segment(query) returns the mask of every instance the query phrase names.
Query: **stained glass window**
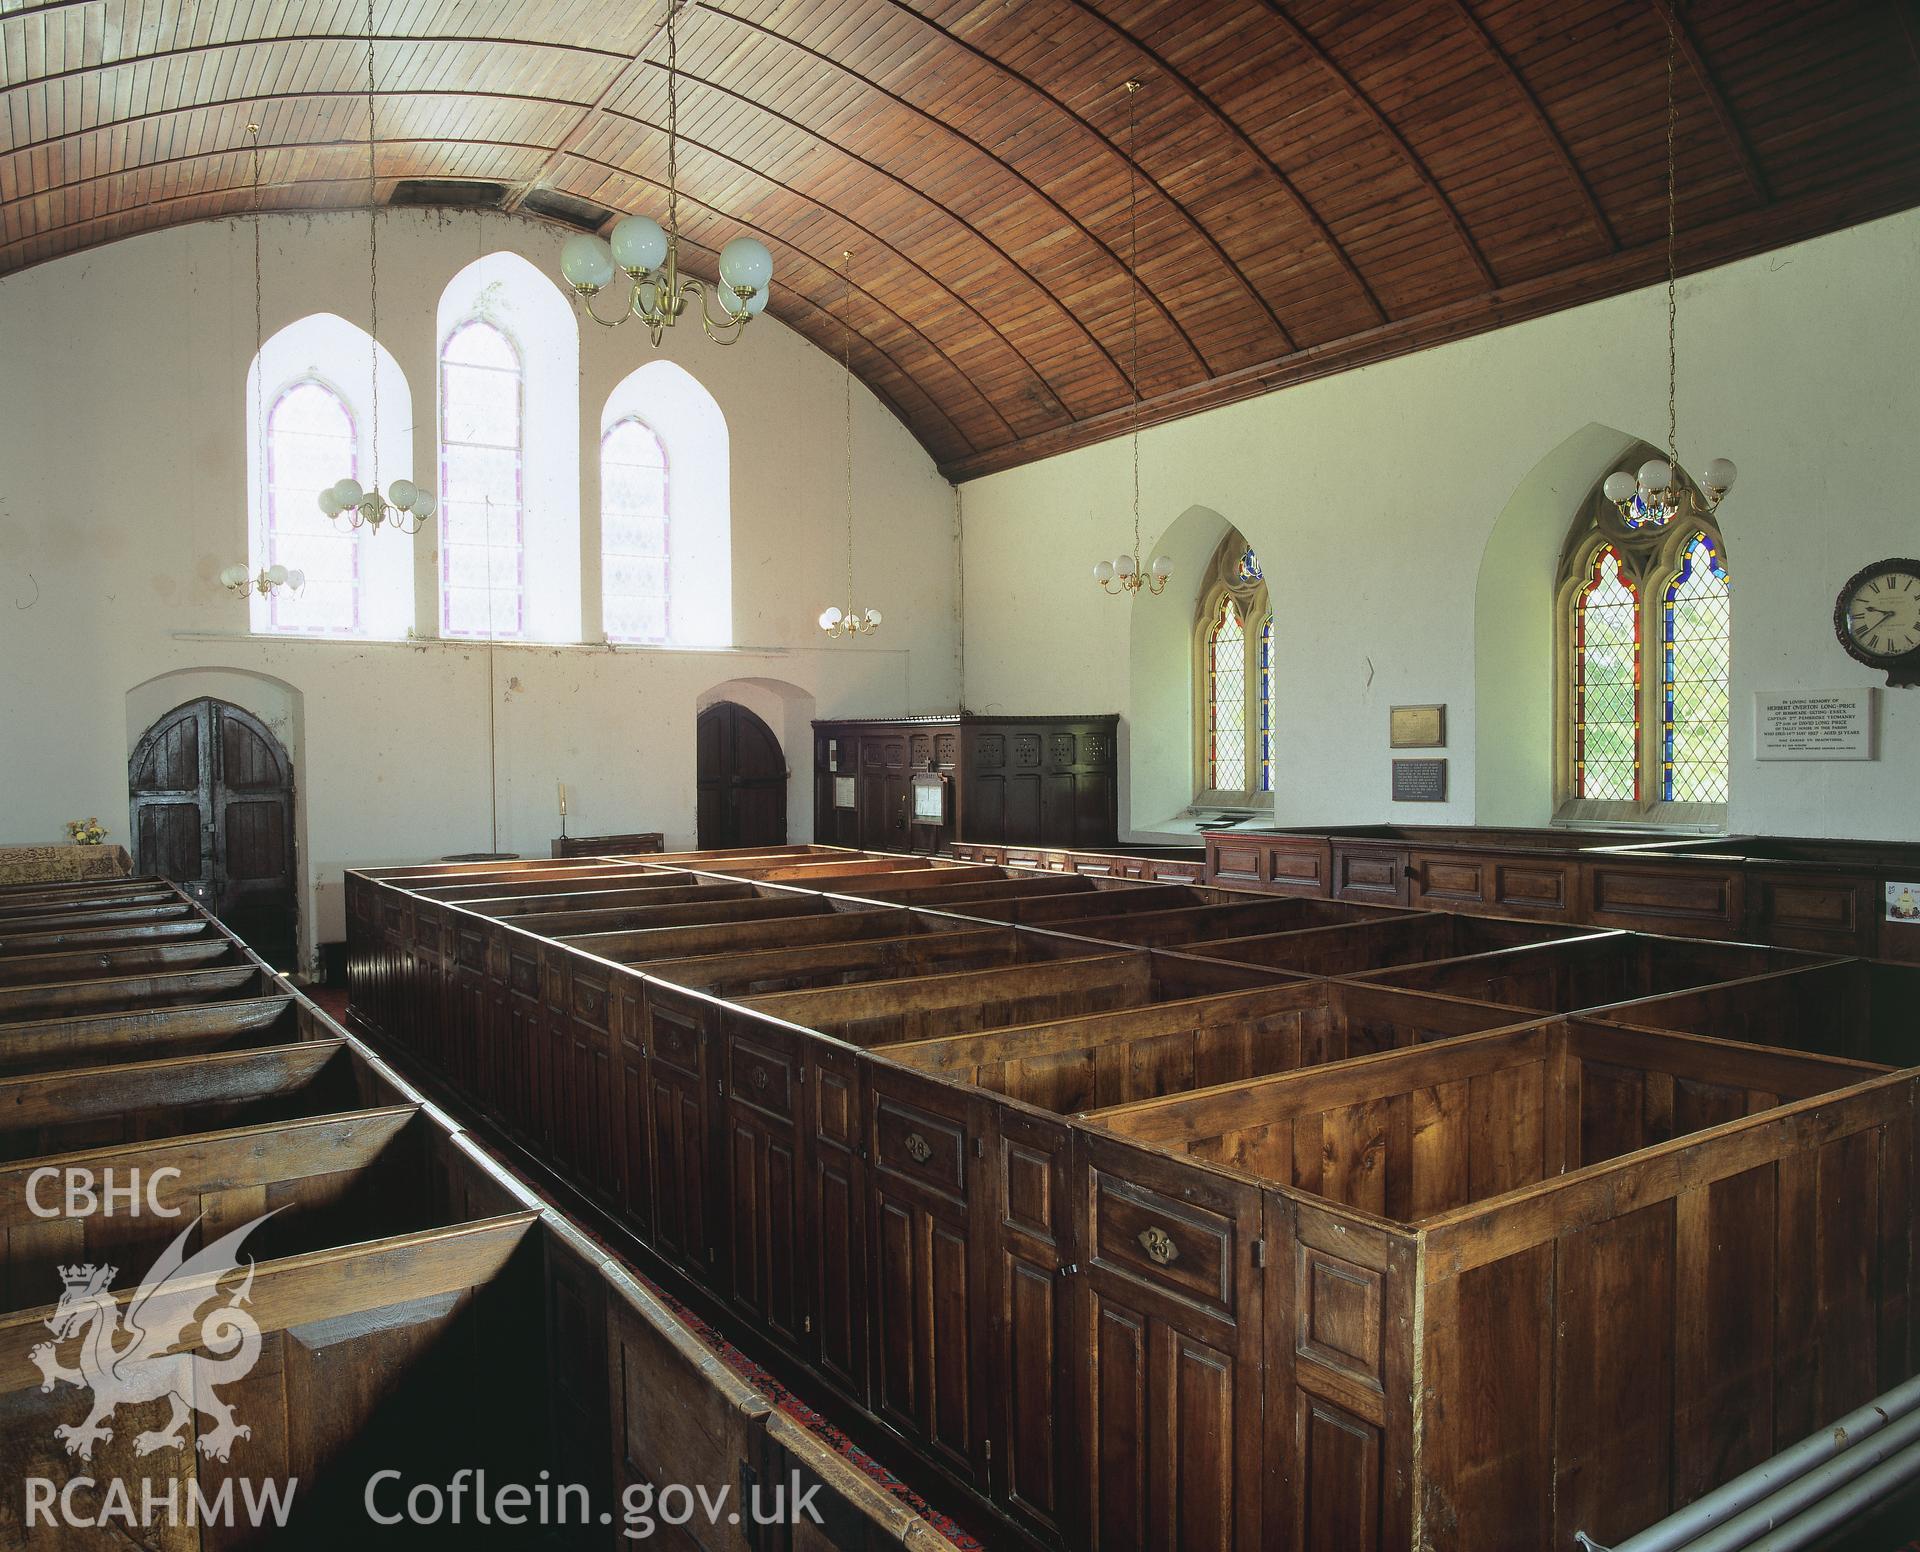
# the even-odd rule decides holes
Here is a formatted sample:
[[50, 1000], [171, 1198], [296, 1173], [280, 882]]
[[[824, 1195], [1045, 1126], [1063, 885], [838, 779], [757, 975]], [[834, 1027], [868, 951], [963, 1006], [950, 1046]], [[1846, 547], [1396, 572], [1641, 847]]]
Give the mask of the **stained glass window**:
[[1681, 566], [1665, 590], [1663, 609], [1663, 797], [1670, 801], [1723, 802], [1727, 801], [1730, 704], [1730, 597], [1727, 573], [1711, 536], [1697, 531], [1689, 542]]
[[1639, 796], [1639, 724], [1640, 646], [1638, 596], [1632, 582], [1621, 574], [1621, 556], [1612, 546], [1603, 546], [1597, 553], [1591, 573], [1576, 598], [1573, 617], [1573, 736], [1574, 796], [1586, 799], [1637, 801]]
[[669, 636], [670, 515], [667, 457], [659, 437], [636, 416], [618, 421], [602, 439], [601, 459], [604, 631], [611, 642], [665, 642]]
[[1272, 752], [1273, 710], [1273, 663], [1274, 619], [1269, 613], [1262, 627], [1259, 652], [1259, 700], [1261, 772], [1260, 791], [1267, 792], [1273, 791]]
[[267, 419], [267, 563], [305, 571], [307, 585], [299, 596], [280, 588], [269, 597], [269, 620], [272, 631], [334, 635], [359, 633], [362, 628], [358, 542], [352, 531], [336, 526], [317, 506], [318, 493], [344, 476], [359, 477], [355, 430], [346, 402], [330, 388], [312, 379], [295, 383], [277, 397]]
[[1207, 636], [1207, 751], [1208, 785], [1215, 790], [1242, 791], [1247, 788], [1246, 676], [1247, 672], [1245, 629], [1241, 611], [1231, 596], [1223, 597]]
[[452, 331], [441, 351], [441, 472], [439, 515], [442, 568], [442, 630], [445, 635], [514, 639], [524, 634], [525, 566], [524, 537], [522, 360], [511, 339], [493, 324], [473, 318]]
[[1235, 574], [1239, 582], [1250, 585], [1263, 581], [1263, 573], [1258, 559], [1254, 551], [1249, 547], [1244, 549], [1235, 564]]

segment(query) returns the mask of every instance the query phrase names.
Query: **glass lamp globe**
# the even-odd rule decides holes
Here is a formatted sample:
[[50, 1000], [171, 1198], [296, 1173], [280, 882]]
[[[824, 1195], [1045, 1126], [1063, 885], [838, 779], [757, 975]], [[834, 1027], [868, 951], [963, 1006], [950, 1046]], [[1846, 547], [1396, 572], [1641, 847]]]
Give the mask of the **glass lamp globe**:
[[286, 585], [296, 592], [303, 590], [306, 582], [304, 571], [294, 568], [286, 571]]
[[668, 243], [667, 234], [657, 222], [646, 216], [629, 216], [616, 223], [610, 235], [611, 261], [632, 276], [659, 268], [666, 258]]
[[1137, 559], [1129, 554], [1118, 557], [1114, 563], [1116, 573], [1123, 578], [1133, 577], [1137, 570]]
[[1103, 559], [1094, 564], [1092, 569], [1094, 580], [1099, 584], [1104, 586], [1111, 581], [1115, 573], [1113, 561]]
[[323, 513], [330, 518], [337, 516], [342, 509], [343, 503], [339, 500], [334, 487], [330, 486], [321, 491], [318, 498], [318, 504]]
[[869, 628], [877, 628], [882, 622], [883, 616], [877, 608], [868, 607], [863, 614]]
[[1731, 488], [1737, 477], [1737, 469], [1733, 461], [1723, 458], [1716, 458], [1708, 462], [1703, 472], [1703, 483], [1711, 489], [1723, 492]]
[[390, 484], [387, 498], [394, 507], [410, 510], [418, 496], [418, 487], [410, 480], [401, 477]]
[[723, 247], [719, 256], [719, 272], [722, 279], [739, 290], [764, 290], [770, 281], [772, 270], [772, 257], [765, 245], [755, 238], [744, 236], [732, 239]]
[[614, 260], [608, 245], [596, 235], [581, 233], [567, 239], [561, 252], [561, 268], [563, 276], [575, 289], [590, 295], [612, 282], [614, 271]]
[[358, 482], [350, 477], [339, 480], [332, 489], [332, 493], [342, 509], [359, 505], [364, 493]]
[[1603, 493], [1607, 500], [1616, 504], [1630, 502], [1636, 492], [1637, 486], [1635, 477], [1625, 471], [1615, 471], [1608, 476], [1603, 485]]
[[246, 574], [244, 568], [236, 565], [230, 565], [222, 569], [219, 575], [219, 580], [222, 585], [230, 588], [238, 586], [244, 579]]
[[1170, 577], [1173, 567], [1169, 557], [1162, 555], [1155, 558], [1150, 566], [1151, 574], [1154, 580], [1163, 582]]
[[843, 619], [843, 612], [836, 606], [830, 606], [820, 615], [820, 623], [823, 629], [831, 629]]
[[731, 317], [738, 317], [743, 313], [750, 318], [765, 312], [770, 292], [764, 287], [759, 289], [750, 297], [743, 300], [724, 279], [716, 290], [722, 309]]
[[279, 586], [287, 584], [289, 574], [287, 569], [284, 565], [276, 564], [266, 568], [266, 579], [271, 585]]
[[417, 489], [412, 508], [415, 517], [422, 520], [432, 517], [437, 509], [437, 498], [431, 490]]
[[1637, 474], [1638, 485], [1647, 490], [1657, 492], [1668, 490], [1674, 482], [1674, 472], [1672, 466], [1663, 459], [1650, 459], [1641, 466]]

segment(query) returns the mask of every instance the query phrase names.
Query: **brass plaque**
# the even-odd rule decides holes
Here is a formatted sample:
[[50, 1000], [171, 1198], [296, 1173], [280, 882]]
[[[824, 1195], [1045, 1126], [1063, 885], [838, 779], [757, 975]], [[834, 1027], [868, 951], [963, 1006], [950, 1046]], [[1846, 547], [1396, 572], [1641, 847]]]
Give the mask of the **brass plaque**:
[[1445, 704], [1393, 706], [1390, 713], [1390, 743], [1392, 748], [1426, 748], [1445, 747]]

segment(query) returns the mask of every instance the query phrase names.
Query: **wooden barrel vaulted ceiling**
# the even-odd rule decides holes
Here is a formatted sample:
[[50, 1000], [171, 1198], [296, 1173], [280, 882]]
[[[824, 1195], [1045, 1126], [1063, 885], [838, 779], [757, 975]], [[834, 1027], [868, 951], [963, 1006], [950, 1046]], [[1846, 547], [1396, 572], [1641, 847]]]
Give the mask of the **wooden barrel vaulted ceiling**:
[[[1693, 269], [1920, 203], [1920, 17], [1909, 0], [1584, 0], [690, 0], [681, 20], [681, 220], [692, 269], [710, 274], [716, 246], [742, 230], [760, 234], [776, 255], [772, 314], [837, 353], [840, 251], [854, 250], [854, 366], [952, 477], [966, 478], [1125, 431], [1129, 406], [1127, 77], [1139, 77], [1140, 386], [1148, 423], [1656, 280], [1664, 272], [1665, 27], [1679, 23], [1682, 265]], [[364, 11], [356, 0], [0, 0], [0, 274], [139, 232], [249, 209], [248, 121], [263, 124], [265, 203], [281, 211], [365, 206]], [[378, 199], [476, 204], [592, 223], [629, 210], [664, 214], [666, 78], [659, 2], [376, 0]]]

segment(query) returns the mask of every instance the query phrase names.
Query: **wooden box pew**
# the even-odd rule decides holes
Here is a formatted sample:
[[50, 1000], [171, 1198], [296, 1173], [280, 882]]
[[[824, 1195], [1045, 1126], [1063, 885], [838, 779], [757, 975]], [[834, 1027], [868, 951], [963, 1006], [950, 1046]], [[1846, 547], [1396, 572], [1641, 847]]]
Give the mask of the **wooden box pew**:
[[103, 886], [86, 888], [75, 886], [68, 892], [41, 892], [0, 895], [0, 922], [23, 915], [41, 915], [64, 911], [109, 909], [167, 903], [180, 897], [171, 885], [162, 880], [142, 882], [138, 887], [112, 888]]
[[927, 872], [886, 876], [837, 885], [831, 892], [840, 896], [886, 900], [890, 903], [937, 909], [961, 903], [1091, 893], [1095, 881], [1065, 874], [1014, 875], [998, 869], [992, 870], [995, 876], [957, 879], [958, 869], [944, 869]]
[[[1352, 973], [1367, 981], [1534, 1009], [1544, 1013], [1570, 1013], [1761, 974], [1772, 970], [1820, 964], [1830, 957], [1801, 951], [1680, 938], [1608, 932], [1448, 959]], [[1221, 945], [1210, 945], [1204, 952], [1218, 953]]]
[[[449, 1199], [447, 1176], [467, 1167], [445, 1125], [415, 1102], [202, 1132], [14, 1161], [0, 1166], [0, 1229], [6, 1241], [0, 1268], [0, 1307], [13, 1310], [47, 1302], [59, 1292], [57, 1265], [111, 1261], [130, 1284], [182, 1230], [198, 1221], [187, 1243], [194, 1250], [250, 1218], [277, 1208], [250, 1238], [247, 1247], [259, 1259], [325, 1249], [459, 1222], [465, 1208]], [[63, 1207], [65, 1184], [77, 1180], [96, 1188], [139, 1182], [138, 1208], [97, 1202], [80, 1216], [44, 1216]]]
[[1748, 1043], [1867, 1060], [1893, 1067], [1920, 1066], [1920, 966], [1848, 959], [1783, 970], [1594, 1009], [1591, 1016], [1642, 1026], [1729, 1038]]
[[265, 993], [204, 1002], [186, 1002], [113, 1011], [96, 1011], [0, 1023], [0, 1074], [18, 1074], [132, 1061], [249, 1046], [267, 1046], [314, 1038], [314, 1032], [327, 1033], [320, 1020], [283, 987], [275, 983]]
[[223, 934], [209, 931], [194, 937], [128, 942], [113, 946], [72, 947], [40, 952], [0, 952], [0, 986], [120, 977], [189, 968], [250, 963], [243, 949]]
[[1073, 930], [1072, 924], [1086, 918], [1108, 918], [1136, 912], [1149, 913], [1208, 905], [1247, 898], [1244, 894], [1183, 884], [1155, 884], [1064, 874], [1033, 877], [1057, 877], [1063, 881], [1079, 879], [1091, 888], [1041, 895], [1024, 892], [1015, 895], [941, 905], [929, 898], [912, 902], [923, 909], [948, 909], [954, 914], [1009, 921], [1017, 924]]
[[1049, 1112], [1064, 1114], [1099, 1109], [1513, 1025], [1533, 1016], [1502, 1007], [1344, 982], [1315, 980], [1206, 995], [1144, 1007], [874, 1047], [875, 1055], [979, 1087]]
[[206, 919], [192, 916], [128, 923], [113, 923], [75, 928], [45, 928], [22, 934], [0, 931], [0, 958], [21, 954], [36, 954], [64, 948], [114, 948], [138, 944], [202, 938], [220, 934], [220, 926]]
[[553, 935], [551, 941], [606, 961], [641, 966], [656, 959], [686, 958], [700, 955], [798, 947], [894, 936], [910, 930], [946, 930], [953, 921], [935, 916], [920, 923], [915, 912], [847, 907], [823, 896], [801, 896], [812, 903], [807, 911], [754, 920]]
[[437, 883], [409, 882], [403, 886], [409, 894], [457, 905], [476, 900], [495, 900], [552, 895], [563, 895], [596, 890], [643, 890], [698, 883], [696, 876], [685, 870], [648, 871], [635, 867], [619, 869], [574, 870], [558, 877], [518, 877], [495, 881], [468, 881]]
[[865, 898], [903, 899], [933, 892], [971, 887], [991, 889], [1009, 887], [1026, 892], [1039, 880], [1021, 878], [1000, 867], [982, 865], [972, 866], [949, 862], [923, 869], [908, 869], [855, 877], [849, 882], [832, 884], [831, 892]]
[[1086, 955], [1086, 945], [1051, 934], [1022, 933], [1010, 928], [975, 925], [951, 931], [933, 931], [902, 912], [893, 918], [901, 935], [845, 942], [649, 961], [647, 974], [728, 1000], [783, 991], [1000, 967]]
[[825, 880], [863, 879], [900, 874], [961, 872], [965, 876], [975, 876], [984, 871], [925, 856], [872, 855], [860, 857], [808, 857], [792, 859], [754, 859], [738, 862], [717, 859], [699, 864], [696, 871], [712, 875], [754, 878], [762, 881], [791, 883], [811, 887], [825, 887]]
[[739, 1006], [864, 1047], [1152, 1004], [1200, 994], [1270, 984], [1292, 978], [1282, 974], [1135, 949], [1012, 967], [806, 990], [742, 999]]
[[383, 1067], [369, 1062], [341, 1037], [0, 1078], [0, 1160], [14, 1160], [174, 1137], [189, 1133], [256, 1125], [409, 1102], [418, 1097]]
[[540, 893], [478, 897], [448, 904], [502, 921], [513, 916], [537, 916], [569, 910], [619, 910], [623, 907], [648, 907], [652, 905], [686, 905], [691, 901], [742, 901], [761, 893], [745, 881], [723, 884], [688, 874], [667, 874], [675, 882], [637, 887], [615, 880], [605, 888], [590, 884], [555, 895]]
[[644, 875], [653, 870], [653, 861], [586, 860], [574, 861], [534, 859], [522, 861], [434, 864], [351, 870], [353, 875], [376, 885], [412, 891], [444, 886], [491, 884], [621, 876], [629, 872]]
[[272, 996], [280, 989], [274, 977], [249, 959], [240, 963], [99, 978], [0, 985], [0, 1029], [11, 1023], [95, 1012], [122, 1012], [184, 1004]]
[[[1235, 1512], [1262, 1516], [1267, 1544], [1508, 1552], [1570, 1545], [1576, 1528], [1612, 1545], [1910, 1374], [1915, 1076], [1842, 1060], [1578, 1019], [1525, 1026], [1090, 1114], [1073, 1198], [1090, 1205], [1081, 1316], [1094, 1322], [1090, 1363], [1098, 1374], [1123, 1361], [1130, 1329], [1106, 1295], [1110, 1285], [1157, 1281], [1205, 1304], [1253, 1270], [1263, 1315], [1265, 1473], [1232, 1482]], [[1234, 1216], [1199, 1210], [1192, 1192], [1143, 1193], [1097, 1139], [1103, 1130], [1259, 1186]], [[1135, 1476], [1130, 1411], [1097, 1407], [1089, 1429], [1097, 1502], [1129, 1503]], [[1145, 1446], [1175, 1456], [1151, 1474], [1214, 1462], [1178, 1425]], [[1147, 1377], [1146, 1417], [1183, 1411]]]
[[574, 911], [560, 910], [526, 914], [512, 918], [513, 925], [532, 935], [544, 937], [571, 936], [588, 933], [636, 932], [654, 928], [729, 922], [765, 921], [823, 913], [821, 900], [797, 893], [704, 899], [677, 904]]
[[1184, 951], [1201, 957], [1272, 966], [1312, 975], [1359, 975], [1391, 966], [1422, 963], [1595, 935], [1595, 930], [1499, 918], [1394, 911], [1386, 915], [1345, 925], [1304, 928], [1299, 930], [1225, 936], [1185, 946]]
[[121, 927], [136, 923], [191, 919], [196, 916], [196, 907], [183, 897], [175, 895], [166, 899], [147, 902], [122, 904], [108, 903], [73, 907], [53, 906], [15, 913], [0, 920], [0, 937], [11, 939], [51, 932], [108, 927]]
[[1086, 916], [1045, 924], [1081, 937], [1145, 947], [1176, 947], [1232, 939], [1370, 924], [1407, 917], [1409, 913], [1396, 909], [1301, 898], [1263, 898], [1246, 896], [1230, 903], [1175, 906], [1164, 910], [1138, 909], [1107, 916]]

